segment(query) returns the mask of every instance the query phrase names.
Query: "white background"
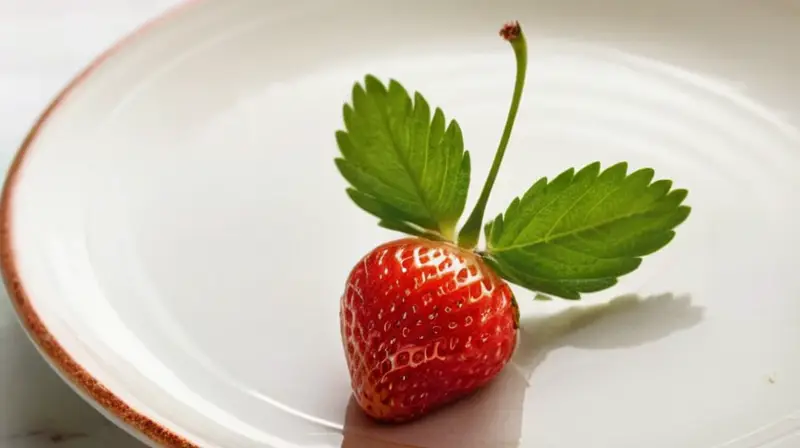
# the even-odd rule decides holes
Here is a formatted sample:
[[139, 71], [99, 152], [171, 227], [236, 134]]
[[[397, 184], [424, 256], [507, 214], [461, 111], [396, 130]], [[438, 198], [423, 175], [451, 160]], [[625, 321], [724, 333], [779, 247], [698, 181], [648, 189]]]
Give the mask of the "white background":
[[[0, 163], [5, 171], [14, 153], [38, 115], [69, 80], [101, 52], [133, 29], [180, 1], [176, 0], [0, 0]], [[138, 448], [143, 446], [109, 422], [81, 399], [55, 374], [37, 352], [19, 325], [3, 288], [0, 299], [0, 445], [4, 448]]]

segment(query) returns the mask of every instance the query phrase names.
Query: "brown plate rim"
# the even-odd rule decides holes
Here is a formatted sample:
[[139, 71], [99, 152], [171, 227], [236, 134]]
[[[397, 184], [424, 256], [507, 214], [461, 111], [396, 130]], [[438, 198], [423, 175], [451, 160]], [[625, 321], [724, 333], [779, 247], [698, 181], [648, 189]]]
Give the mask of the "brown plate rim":
[[15, 188], [20, 175], [22, 164], [44, 126], [75, 89], [87, 81], [100, 66], [144, 34], [172, 19], [200, 0], [186, 0], [171, 7], [156, 17], [146, 22], [115, 43], [92, 61], [65, 86], [42, 112], [30, 130], [17, 151], [8, 169], [0, 198], [0, 273], [13, 306], [22, 325], [34, 343], [53, 368], [88, 400], [92, 400], [110, 415], [133, 431], [162, 446], [172, 448], [201, 448], [197, 444], [136, 410], [104, 385], [71, 356], [58, 341], [41, 319], [32, 303], [18, 271], [13, 244], [12, 210]]

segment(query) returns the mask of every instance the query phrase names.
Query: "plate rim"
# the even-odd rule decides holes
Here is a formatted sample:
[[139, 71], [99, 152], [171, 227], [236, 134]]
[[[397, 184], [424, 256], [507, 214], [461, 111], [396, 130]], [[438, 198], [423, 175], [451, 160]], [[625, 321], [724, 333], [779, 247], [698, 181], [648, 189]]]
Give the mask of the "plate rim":
[[0, 274], [10, 302], [18, 320], [39, 353], [67, 384], [102, 414], [135, 437], [146, 443], [153, 442], [168, 448], [202, 448], [196, 442], [137, 410], [113, 392], [81, 365], [58, 341], [41, 319], [30, 299], [18, 271], [13, 244], [12, 208], [15, 190], [22, 166], [28, 153], [45, 125], [74, 90], [83, 84], [109, 59], [155, 28], [179, 16], [192, 6], [205, 0], [182, 0], [140, 24], [114, 42], [85, 66], [59, 91], [34, 121], [8, 166], [0, 195]]

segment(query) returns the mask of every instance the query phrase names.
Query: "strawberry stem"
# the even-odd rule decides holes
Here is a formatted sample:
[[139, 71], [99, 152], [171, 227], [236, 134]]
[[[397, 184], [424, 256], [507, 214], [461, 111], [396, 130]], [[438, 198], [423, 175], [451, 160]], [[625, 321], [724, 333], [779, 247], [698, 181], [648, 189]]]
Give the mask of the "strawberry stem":
[[505, 24], [499, 34], [510, 43], [514, 51], [516, 62], [516, 77], [515, 86], [504, 130], [489, 173], [475, 207], [459, 233], [458, 244], [461, 248], [472, 249], [477, 245], [483, 224], [483, 220], [489, 197], [497, 176], [509, 141], [521, 100], [526, 76], [527, 64], [527, 46], [524, 34], [518, 22]]

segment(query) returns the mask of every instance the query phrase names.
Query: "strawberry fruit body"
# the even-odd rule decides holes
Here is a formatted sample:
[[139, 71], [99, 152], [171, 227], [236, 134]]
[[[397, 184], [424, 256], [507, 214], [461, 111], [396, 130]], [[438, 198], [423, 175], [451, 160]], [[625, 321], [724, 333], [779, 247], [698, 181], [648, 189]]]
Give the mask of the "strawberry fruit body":
[[396, 240], [377, 247], [360, 260], [348, 277], [340, 308], [341, 335], [356, 401], [368, 415], [380, 421], [399, 422], [410, 420], [462, 397], [485, 385], [500, 372], [510, 359], [516, 344], [518, 315], [511, 289], [477, 254], [450, 243], [413, 237]]

